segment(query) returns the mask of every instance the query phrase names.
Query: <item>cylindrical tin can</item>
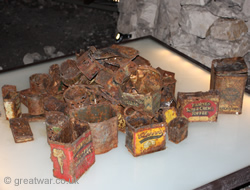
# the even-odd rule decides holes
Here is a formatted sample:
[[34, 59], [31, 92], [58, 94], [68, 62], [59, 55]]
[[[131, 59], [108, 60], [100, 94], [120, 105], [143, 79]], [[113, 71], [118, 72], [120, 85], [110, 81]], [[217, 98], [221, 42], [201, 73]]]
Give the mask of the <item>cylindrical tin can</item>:
[[30, 115], [40, 115], [44, 114], [44, 98], [42, 94], [37, 94], [33, 93], [35, 94], [30, 94], [27, 96], [27, 100], [28, 112]]
[[73, 109], [82, 107], [89, 104], [87, 91], [85, 86], [83, 85], [72, 85], [74, 86], [70, 86], [67, 90], [64, 91], [63, 96], [66, 102], [69, 109]]
[[211, 70], [210, 89], [214, 89], [218, 90], [220, 94], [219, 109], [219, 113], [230, 114], [242, 114], [242, 107], [243, 97], [247, 79], [247, 75], [248, 69], [246, 63], [242, 57], [235, 57], [233, 58], [217, 59], [213, 60]]

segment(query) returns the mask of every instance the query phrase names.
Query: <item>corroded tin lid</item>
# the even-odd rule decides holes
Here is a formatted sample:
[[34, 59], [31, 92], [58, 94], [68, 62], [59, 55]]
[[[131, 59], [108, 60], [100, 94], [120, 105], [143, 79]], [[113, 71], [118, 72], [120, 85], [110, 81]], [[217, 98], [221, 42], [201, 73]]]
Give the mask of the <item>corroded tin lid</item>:
[[218, 74], [246, 74], [248, 70], [247, 66], [243, 58], [241, 57], [236, 57], [232, 58], [216, 59], [212, 62], [215, 72]]

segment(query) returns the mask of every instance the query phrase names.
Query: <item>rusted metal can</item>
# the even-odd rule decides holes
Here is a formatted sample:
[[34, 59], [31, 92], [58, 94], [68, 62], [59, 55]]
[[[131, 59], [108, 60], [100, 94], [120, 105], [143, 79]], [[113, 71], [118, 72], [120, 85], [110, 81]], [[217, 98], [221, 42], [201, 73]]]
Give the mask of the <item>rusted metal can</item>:
[[184, 140], [188, 135], [188, 125], [189, 123], [187, 119], [183, 117], [175, 117], [168, 125], [168, 137], [169, 141], [171, 141], [177, 144]]
[[127, 106], [131, 106], [140, 107], [145, 111], [153, 113], [156, 113], [160, 107], [161, 92], [162, 82], [161, 74], [155, 69], [146, 65], [142, 66], [139, 66], [136, 72], [136, 74], [130, 76], [129, 80], [128, 80], [121, 86], [120, 95], [120, 100], [122, 105], [126, 107]]
[[118, 146], [118, 137], [117, 116], [116, 111], [114, 110], [110, 104], [108, 104], [102, 103], [104, 104], [91, 105], [83, 107], [78, 109], [72, 110], [71, 114], [71, 118], [72, 117], [76, 118], [82, 121], [85, 121], [89, 123], [92, 135], [95, 150], [95, 154], [100, 154], [105, 153]]
[[4, 85], [2, 88], [2, 92], [4, 108], [6, 117], [7, 120], [13, 118], [17, 118], [21, 117], [22, 114], [21, 109], [21, 102], [19, 94], [20, 93], [16, 91], [16, 86], [12, 85]]
[[220, 96], [219, 113], [228, 114], [241, 114], [242, 112], [242, 107], [243, 97], [247, 79], [247, 75], [248, 69], [246, 64], [243, 58], [241, 57], [234, 57], [236, 58], [231, 58], [219, 59], [213, 60], [211, 70], [211, 72], [210, 89], [214, 89], [219, 90], [220, 94]]
[[126, 143], [125, 145], [131, 154], [136, 157], [142, 155], [152, 153], [157, 151], [164, 150], [166, 147], [166, 126], [164, 122], [156, 123], [152, 122], [152, 118], [144, 116], [140, 117], [127, 116], [126, 119], [127, 128], [126, 129]]
[[44, 98], [44, 108], [45, 114], [46, 116], [48, 112], [53, 111], [58, 111], [64, 113], [66, 113], [66, 107], [67, 107], [65, 102], [63, 101], [62, 101], [54, 96], [49, 96]]
[[50, 76], [48, 74], [42, 73], [37, 73], [32, 75], [31, 75], [29, 79], [30, 81], [30, 88], [32, 92], [43, 94], [47, 94], [49, 90], [52, 80]]
[[19, 91], [19, 94], [21, 102], [22, 103], [27, 107], [28, 107], [28, 103], [27, 98], [29, 95], [33, 94], [30, 88], [29, 88], [27, 89], [26, 89]]
[[69, 109], [73, 109], [82, 107], [86, 105], [89, 105], [89, 101], [86, 87], [83, 85], [72, 85], [74, 86], [70, 86], [67, 90], [64, 91], [63, 96], [67, 105]]
[[19, 143], [31, 141], [33, 140], [33, 134], [30, 127], [28, 120], [25, 118], [12, 118], [8, 121], [10, 122], [10, 126], [15, 142], [15, 143]]
[[42, 94], [36, 93], [32, 93], [27, 96], [27, 101], [28, 113], [31, 115], [41, 115], [45, 113], [44, 108], [44, 96]]
[[49, 70], [49, 74], [51, 77], [52, 81], [49, 89], [49, 93], [52, 94], [57, 94], [61, 93], [65, 90], [65, 86], [63, 84], [61, 77], [60, 68], [58, 64], [54, 64], [50, 66]]
[[76, 64], [76, 65], [81, 72], [89, 79], [87, 80], [92, 80], [98, 73], [103, 67], [93, 56], [93, 54], [96, 50], [96, 48], [92, 46], [90, 49], [85, 52], [77, 59]]
[[217, 121], [219, 106], [219, 101], [220, 97], [219, 96], [219, 92], [216, 90], [211, 90], [207, 92], [189, 92], [191, 93], [178, 92], [177, 103], [178, 115], [179, 115], [186, 118], [191, 122], [213, 122]]
[[92, 139], [91, 132], [87, 123], [76, 123], [75, 121], [71, 121], [69, 126], [64, 127], [60, 133], [55, 140], [50, 139], [51, 155], [51, 159], [53, 163], [53, 175], [57, 178], [62, 179], [71, 183], [76, 182], [95, 162], [95, 156]]
[[174, 107], [169, 107], [162, 110], [162, 112], [164, 121], [165, 123], [166, 121], [167, 127], [170, 122], [171, 121], [177, 117], [178, 113], [176, 108]]
[[164, 70], [158, 67], [157, 69], [162, 75], [162, 82], [161, 99], [160, 107], [171, 107], [176, 106], [175, 91], [176, 81], [175, 77], [175, 73]]
[[60, 65], [60, 72], [62, 81], [66, 86], [70, 86], [75, 84], [79, 81], [83, 74], [81, 72], [77, 67], [76, 65], [76, 61], [71, 59], [69, 59], [65, 61]]
[[48, 111], [46, 115], [46, 122], [45, 120], [47, 136], [48, 143], [55, 141], [57, 141], [60, 137], [61, 133], [64, 128], [69, 127], [69, 118], [61, 112], [57, 111]]

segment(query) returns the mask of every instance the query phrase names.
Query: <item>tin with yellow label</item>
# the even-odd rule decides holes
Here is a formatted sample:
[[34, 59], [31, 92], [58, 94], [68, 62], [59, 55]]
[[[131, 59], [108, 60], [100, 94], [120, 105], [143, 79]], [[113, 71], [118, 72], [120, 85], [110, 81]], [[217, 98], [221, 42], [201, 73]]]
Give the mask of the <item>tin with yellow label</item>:
[[158, 151], [163, 150], [166, 148], [166, 126], [165, 122], [155, 122], [149, 117], [138, 117], [134, 118], [129, 116], [130, 117], [126, 117], [127, 128], [126, 129], [126, 146], [133, 156], [138, 156], [151, 153]]

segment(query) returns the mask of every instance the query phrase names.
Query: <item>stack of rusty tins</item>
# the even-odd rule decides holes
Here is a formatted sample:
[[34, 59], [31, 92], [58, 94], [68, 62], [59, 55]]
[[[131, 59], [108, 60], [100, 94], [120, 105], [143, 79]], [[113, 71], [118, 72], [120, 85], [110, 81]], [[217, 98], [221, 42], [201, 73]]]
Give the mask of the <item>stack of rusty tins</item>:
[[[174, 77], [174, 73], [157, 68], [153, 68], [148, 60], [140, 56], [138, 51], [132, 48], [115, 45], [106, 48], [98, 49], [91, 47], [86, 51], [82, 51], [76, 54], [76, 59], [68, 59], [59, 65], [57, 64], [50, 66], [48, 74], [44, 73], [37, 73], [30, 76], [30, 88], [19, 91], [12, 85], [6, 85], [2, 87], [3, 97], [7, 120], [9, 118], [15, 142], [23, 142], [34, 139], [28, 122], [45, 121], [47, 134], [47, 141], [51, 148], [51, 157], [54, 168], [53, 173], [55, 177], [71, 182], [78, 180], [95, 162], [95, 154], [102, 154], [107, 152], [118, 146], [118, 130], [126, 134], [126, 146], [133, 156], [138, 156], [166, 149], [166, 139], [167, 125], [165, 121], [164, 111], [175, 108], [176, 102], [174, 97], [176, 81]], [[22, 113], [20, 106], [22, 102], [28, 109], [28, 113]]]

